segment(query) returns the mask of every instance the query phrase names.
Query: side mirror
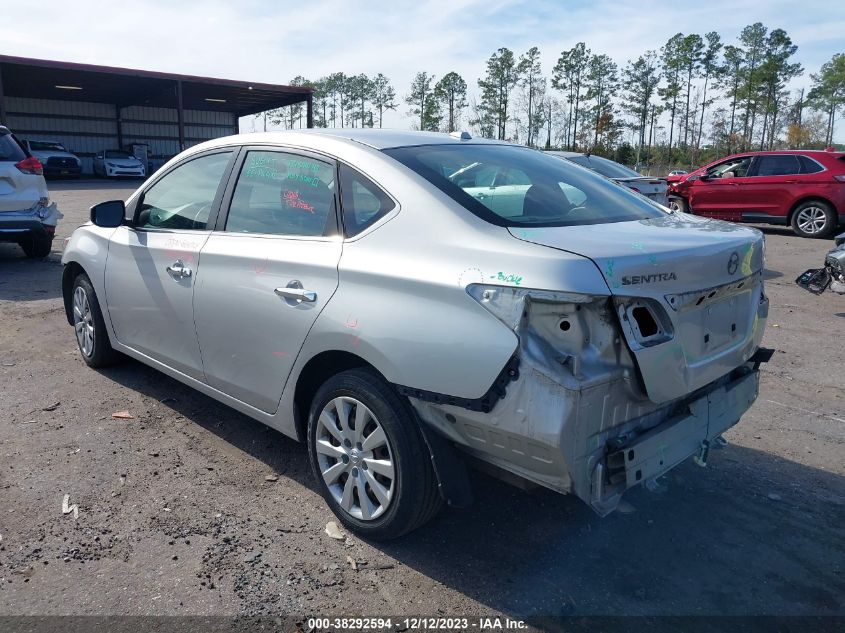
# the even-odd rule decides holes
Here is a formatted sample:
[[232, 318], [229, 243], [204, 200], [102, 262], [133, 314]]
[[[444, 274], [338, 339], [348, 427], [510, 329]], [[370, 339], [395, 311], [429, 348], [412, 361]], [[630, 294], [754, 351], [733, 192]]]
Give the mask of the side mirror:
[[125, 209], [125, 203], [121, 200], [114, 200], [96, 204], [90, 208], [90, 213], [91, 221], [97, 226], [107, 228], [115, 228], [120, 226], [124, 223]]
[[689, 182], [694, 182], [698, 180], [705, 181], [709, 180], [709, 176], [706, 174], [702, 174], [700, 175], [692, 175], [687, 177], [686, 181]]

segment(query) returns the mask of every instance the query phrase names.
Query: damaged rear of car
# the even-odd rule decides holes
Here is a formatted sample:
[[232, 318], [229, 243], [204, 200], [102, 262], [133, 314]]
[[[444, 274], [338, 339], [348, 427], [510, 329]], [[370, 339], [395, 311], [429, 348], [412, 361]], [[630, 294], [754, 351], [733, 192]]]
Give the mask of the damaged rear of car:
[[28, 257], [45, 257], [50, 253], [57, 222], [62, 216], [55, 204], [50, 202], [48, 191], [43, 175], [43, 167], [38, 159], [28, 153], [7, 128], [0, 126], [0, 241], [18, 243]]
[[[425, 147], [402, 148], [388, 152], [481, 219], [507, 230], [507, 238], [534, 245], [536, 257], [521, 261], [518, 275], [482, 270], [480, 283], [466, 283], [464, 291], [517, 337], [516, 349], [483, 403], [406, 389], [420, 417], [475, 457], [543, 486], [577, 495], [602, 515], [613, 511], [626, 489], [662, 474], [691, 456], [706, 464], [710, 445], [739, 420], [758, 395], [758, 366], [771, 354], [759, 349], [769, 309], [762, 278], [764, 241], [758, 230], [668, 211], [581, 170], [527, 149], [490, 145], [471, 148]], [[492, 171], [523, 184], [507, 203], [476, 195], [481, 185], [465, 177], [473, 173], [489, 179]], [[593, 263], [592, 275], [579, 274], [579, 288], [575, 288], [558, 267], [548, 266], [550, 251], [583, 258]], [[583, 280], [590, 276], [591, 290], [585, 293]]]

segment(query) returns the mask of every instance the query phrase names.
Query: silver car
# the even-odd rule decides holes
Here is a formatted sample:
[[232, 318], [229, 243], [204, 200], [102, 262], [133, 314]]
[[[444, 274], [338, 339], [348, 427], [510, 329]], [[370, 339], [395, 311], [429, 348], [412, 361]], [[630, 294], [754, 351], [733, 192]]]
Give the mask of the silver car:
[[[758, 230], [669, 211], [578, 166], [524, 147], [458, 135], [349, 129], [251, 134], [218, 139], [191, 148], [170, 161], [126, 201], [104, 202], [92, 208], [92, 222], [75, 230], [64, 252], [63, 295], [84, 362], [99, 368], [125, 353], [290, 436], [306, 442], [317, 483], [329, 506], [348, 528], [369, 538], [395, 538], [425, 523], [445, 502], [461, 507], [472, 499], [465, 464], [481, 460], [494, 470], [580, 497], [602, 516], [614, 510], [626, 489], [656, 477], [693, 455], [704, 464], [710, 444], [737, 421], [757, 398], [761, 342], [769, 309], [762, 282], [763, 238]], [[485, 186], [501, 180], [528, 183], [502, 197], [486, 195]]]
[[645, 176], [619, 163], [603, 157], [584, 153], [559, 151], [548, 151], [547, 153], [570, 161], [592, 170], [606, 177], [643, 195], [664, 206], [668, 205], [668, 185], [666, 180], [660, 178]]

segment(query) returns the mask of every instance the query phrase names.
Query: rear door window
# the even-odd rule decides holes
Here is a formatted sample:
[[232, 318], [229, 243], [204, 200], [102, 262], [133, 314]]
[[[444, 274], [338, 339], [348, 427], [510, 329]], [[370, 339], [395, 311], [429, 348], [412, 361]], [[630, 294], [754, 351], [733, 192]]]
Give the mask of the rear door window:
[[8, 133], [0, 133], [0, 161], [7, 161], [18, 162], [26, 158], [26, 154], [17, 142], [12, 134], [7, 132]]
[[227, 232], [298, 236], [323, 236], [336, 234], [335, 165], [331, 162], [303, 155], [279, 151], [250, 150], [244, 159], [232, 197], [225, 228]]
[[764, 155], [758, 157], [757, 170], [756, 176], [771, 176], [794, 175], [801, 173], [801, 168], [797, 155]]
[[345, 231], [348, 238], [356, 235], [376, 222], [396, 207], [391, 198], [366, 176], [346, 165], [340, 165], [341, 191], [341, 201]]

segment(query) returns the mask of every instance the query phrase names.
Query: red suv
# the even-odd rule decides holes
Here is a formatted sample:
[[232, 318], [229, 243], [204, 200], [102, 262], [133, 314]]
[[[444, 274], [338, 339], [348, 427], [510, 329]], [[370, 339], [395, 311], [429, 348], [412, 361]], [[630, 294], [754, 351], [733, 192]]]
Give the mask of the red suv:
[[795, 150], [791, 151], [754, 152], [733, 155], [719, 160], [669, 182], [670, 206], [681, 211], [688, 211], [698, 215], [731, 221], [791, 225], [796, 234], [803, 237], [823, 237], [831, 234], [838, 225], [845, 223], [845, 152]]

